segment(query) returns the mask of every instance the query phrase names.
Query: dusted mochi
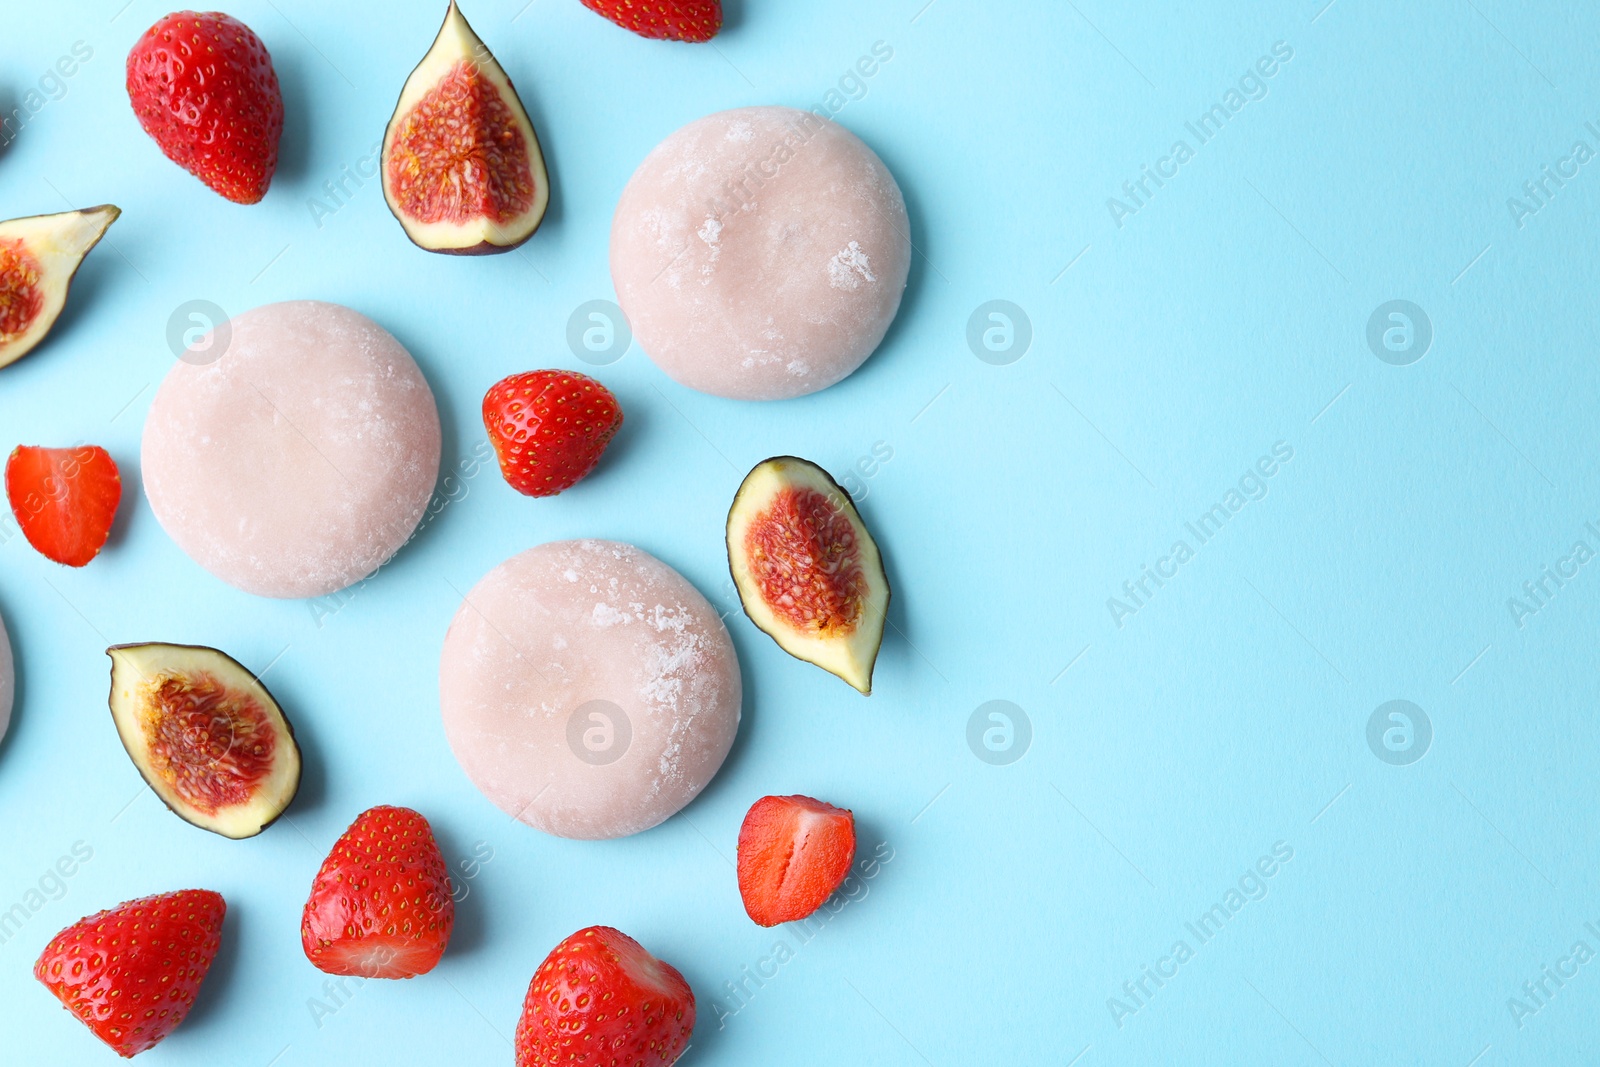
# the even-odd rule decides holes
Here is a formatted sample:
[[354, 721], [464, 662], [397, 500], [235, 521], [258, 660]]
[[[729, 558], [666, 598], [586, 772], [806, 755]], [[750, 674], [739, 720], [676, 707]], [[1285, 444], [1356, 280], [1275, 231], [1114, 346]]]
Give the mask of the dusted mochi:
[[870, 148], [844, 128], [813, 113], [783, 107], [753, 107], [720, 112], [691, 123], [669, 136], [646, 157], [624, 190], [612, 223], [610, 262], [619, 303], [643, 349], [670, 377], [696, 390], [736, 399], [780, 399], [801, 396], [835, 384], [858, 368], [880, 343], [899, 307], [910, 264], [909, 228], [903, 196], [892, 175]]
[[514, 556], [492, 571], [466, 596], [445, 638], [439, 675], [444, 728], [455, 756], [476, 786], [503, 811], [549, 834], [595, 840], [625, 836], [653, 827], [683, 808], [713, 778], [731, 747], [740, 718], [741, 676], [731, 640], [717, 612], [690, 583], [670, 567], [631, 545], [597, 540], [550, 542]]
[[4, 620], [0, 617], [0, 739], [4, 738], [9, 726], [15, 691], [15, 677], [13, 656]]
[[143, 433], [142, 472], [146, 492], [158, 521], [183, 551], [219, 579], [255, 595], [284, 598], [317, 597], [345, 588], [374, 571], [405, 544], [427, 507], [438, 474], [441, 445], [440, 419], [431, 389], [408, 352], [380, 326], [349, 308], [312, 300], [261, 306], [218, 326], [172, 367], [155, 396]]

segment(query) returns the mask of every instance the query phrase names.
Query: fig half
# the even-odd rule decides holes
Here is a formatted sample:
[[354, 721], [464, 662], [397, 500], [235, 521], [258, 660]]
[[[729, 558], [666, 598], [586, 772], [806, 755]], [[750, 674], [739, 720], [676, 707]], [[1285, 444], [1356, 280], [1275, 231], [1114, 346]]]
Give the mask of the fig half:
[[744, 479], [730, 509], [726, 531], [730, 570], [747, 616], [791, 655], [833, 673], [862, 693], [869, 694], [891, 593], [877, 546], [847, 493], [822, 468], [804, 459], [782, 455], [762, 461]]
[[108, 204], [85, 209], [0, 221], [0, 368], [18, 360], [38, 345], [52, 329], [66, 302], [71, 284], [82, 261], [120, 214], [119, 208]]
[[550, 191], [547, 170], [534, 128], [508, 76], [451, 1], [443, 24], [433, 45], [406, 81], [384, 137], [381, 166], [383, 191], [389, 207], [413, 243], [428, 251], [460, 255], [500, 254], [520, 246], [537, 230], [547, 209]]
[[161, 643], [116, 645], [106, 650], [112, 661], [110, 709], [124, 747], [143, 778], [173, 813], [191, 824], [232, 839], [254, 837], [278, 818], [296, 796], [301, 776], [301, 756], [291, 725], [274, 698], [255, 676], [235, 660], [215, 648]]

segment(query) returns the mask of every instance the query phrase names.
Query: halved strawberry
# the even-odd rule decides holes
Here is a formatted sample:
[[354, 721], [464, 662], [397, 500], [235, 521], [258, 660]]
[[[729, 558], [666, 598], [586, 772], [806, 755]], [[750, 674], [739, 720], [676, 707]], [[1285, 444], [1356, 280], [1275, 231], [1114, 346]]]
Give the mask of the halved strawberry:
[[5, 471], [6, 494], [18, 524], [31, 546], [53, 561], [75, 567], [83, 567], [97, 555], [107, 540], [123, 488], [117, 466], [105, 449], [95, 445], [61, 449], [19, 445], [9, 456]]
[[678, 970], [651, 955], [637, 941], [611, 927], [595, 926], [578, 931], [561, 942], [543, 961], [530, 983], [515, 1037], [516, 1067], [666, 1067], [676, 1061], [687, 1045], [697, 1018], [693, 991]]
[[446, 949], [454, 923], [454, 905], [446, 866], [426, 818], [404, 807], [379, 806], [362, 813], [337, 841], [316, 876], [302, 916], [302, 946], [310, 962], [325, 973], [373, 978], [408, 978], [432, 970]]
[[87, 917], [55, 935], [35, 963], [34, 975], [106, 1045], [128, 1058], [159, 1043], [184, 1020], [217, 953], [226, 907], [220, 894], [207, 890], [183, 890], [136, 899]]
[[815, 912], [841, 884], [850, 871], [856, 844], [853, 814], [808, 796], [766, 796], [757, 801], [746, 815], [739, 834], [737, 872], [741, 896], [748, 915], [761, 926], [771, 926], [804, 918]]

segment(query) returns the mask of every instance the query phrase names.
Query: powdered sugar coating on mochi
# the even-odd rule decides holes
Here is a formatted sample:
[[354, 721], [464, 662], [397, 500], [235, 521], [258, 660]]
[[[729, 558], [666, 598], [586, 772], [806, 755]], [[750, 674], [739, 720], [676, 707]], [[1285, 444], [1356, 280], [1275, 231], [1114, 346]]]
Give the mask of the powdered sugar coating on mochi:
[[[448, 742], [469, 778], [501, 810], [542, 831], [567, 838], [598, 839], [626, 836], [658, 825], [690, 802], [716, 774], [733, 743], [740, 717], [742, 680], [732, 642], [717, 612], [693, 586], [672, 568], [632, 545], [598, 540], [552, 542], [525, 551], [496, 567], [468, 594], [445, 637], [440, 674], [441, 707]], [[602, 731], [590, 736], [599, 751], [584, 752], [586, 730]]]
[[4, 738], [9, 727], [15, 692], [15, 679], [13, 655], [3, 618], [0, 618], [0, 739]]
[[175, 362], [155, 396], [143, 433], [142, 472], [145, 490], [160, 524], [186, 554], [221, 580], [257, 595], [285, 598], [324, 596], [360, 580], [390, 558], [410, 537], [428, 504], [438, 475], [441, 446], [440, 422], [433, 394], [410, 354], [379, 325], [347, 307], [313, 300], [260, 306], [231, 320], [226, 348], [213, 363]]
[[618, 299], [642, 348], [670, 377], [694, 389], [735, 399], [779, 399], [804, 395], [831, 386], [857, 369], [881, 342], [901, 302], [910, 263], [909, 227], [902, 192], [881, 160], [850, 131], [813, 113], [782, 107], [753, 107], [715, 113], [683, 127], [658, 145], [637, 169], [618, 203], [611, 235], [611, 268]]

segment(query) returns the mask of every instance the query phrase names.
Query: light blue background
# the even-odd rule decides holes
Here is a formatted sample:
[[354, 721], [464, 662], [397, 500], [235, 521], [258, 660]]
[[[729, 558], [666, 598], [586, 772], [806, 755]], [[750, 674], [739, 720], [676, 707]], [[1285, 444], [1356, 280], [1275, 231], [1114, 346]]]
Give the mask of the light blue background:
[[[88, 261], [54, 337], [0, 377], [0, 444], [103, 442], [122, 465], [128, 493], [109, 550], [81, 573], [51, 565], [14, 536], [0, 547], [0, 602], [21, 660], [20, 708], [0, 755], [0, 908], [10, 907], [78, 840], [94, 857], [0, 951], [7, 1062], [108, 1063], [103, 1050], [30, 979], [31, 960], [55, 931], [85, 913], [149, 892], [196, 885], [221, 890], [231, 905], [223, 951], [191, 1019], [148, 1059], [172, 1064], [505, 1063], [527, 980], [552, 944], [586, 923], [615, 924], [682, 969], [701, 997], [691, 1064], [1573, 1064], [1593, 1062], [1600, 962], [1589, 963], [1519, 1029], [1506, 1002], [1600, 923], [1594, 703], [1600, 564], [1591, 563], [1520, 629], [1506, 603], [1600, 520], [1594, 263], [1600, 162], [1589, 164], [1519, 229], [1505, 203], [1600, 120], [1599, 15], [1585, 6], [1470, 0], [1167, 3], [735, 0], [713, 48], [646, 43], [565, 0], [472, 0], [465, 12], [518, 84], [553, 166], [554, 206], [522, 253], [465, 261], [414, 250], [369, 182], [318, 227], [307, 201], [376, 145], [402, 81], [434, 36], [443, 4], [238, 0], [228, 6], [267, 41], [287, 98], [283, 164], [262, 205], [230, 206], [166, 161], [133, 121], [122, 87], [123, 56], [163, 6], [96, 0], [12, 6], [0, 44], [0, 96], [12, 103], [80, 39], [95, 52], [0, 157], [0, 212], [9, 217], [113, 200], [125, 213]], [[615, 198], [646, 151], [680, 124], [726, 106], [817, 103], [878, 40], [895, 53], [837, 117], [879, 151], [905, 189], [918, 251], [901, 314], [880, 352], [841, 386], [792, 403], [740, 405], [680, 389], [635, 349], [597, 374], [621, 397], [628, 423], [596, 475], [552, 501], [519, 498], [490, 470], [336, 615], [234, 592], [187, 560], [157, 526], [138, 486], [140, 422], [172, 357], [163, 338], [173, 308], [203, 298], [232, 311], [308, 296], [349, 304], [393, 330], [422, 364], [443, 410], [447, 470], [481, 442], [478, 400], [497, 377], [541, 365], [586, 369], [564, 343], [569, 313], [611, 293], [606, 242]], [[736, 609], [720, 541], [724, 510], [748, 466], [774, 452], [807, 455], [842, 476], [879, 442], [893, 449], [861, 500], [897, 590], [873, 697], [864, 700], [729, 615], [749, 694], [739, 744], [705, 796], [658, 830], [612, 843], [561, 842], [509, 821], [474, 790], [449, 754], [437, 713], [436, 656], [459, 595], [504, 557], [544, 540], [588, 535], [631, 540], [678, 568], [722, 608]], [[106, 715], [107, 642], [212, 643], [266, 674], [305, 742], [308, 779], [288, 818], [257, 839], [233, 843], [186, 826], [143, 790]], [[300, 954], [297, 916], [320, 858], [358, 810], [386, 801], [426, 812], [453, 862], [488, 848], [443, 965], [419, 980], [363, 987], [331, 1017], [312, 1017], [325, 980]], [[740, 817], [758, 795], [807, 792], [856, 810], [865, 851], [885, 841], [894, 859], [736, 1012], [725, 990], [793, 933], [761, 931], [742, 914], [731, 863]], [[1119, 229], [1105, 204], [1281, 40], [1295, 53], [1253, 101]], [[1294, 459], [1120, 629], [1105, 604], [1281, 440]], [[1032, 319], [1033, 347], [1008, 367], [981, 363], [965, 344], [967, 317], [989, 299], [1013, 300]], [[1421, 762], [1391, 767], [1367, 748], [1368, 715], [1394, 697], [1422, 705], [1436, 734]], [[1436, 336], [1421, 362], [1391, 367], [1366, 346], [1368, 315], [1395, 297], [1425, 308]], [[994, 698], [1025, 708], [1035, 736], [1020, 762], [991, 767], [967, 748], [968, 716]], [[1279, 840], [1294, 855], [1206, 946], [1184, 930]], [[1182, 937], [1196, 954], [1119, 1029], [1106, 1002]]]

